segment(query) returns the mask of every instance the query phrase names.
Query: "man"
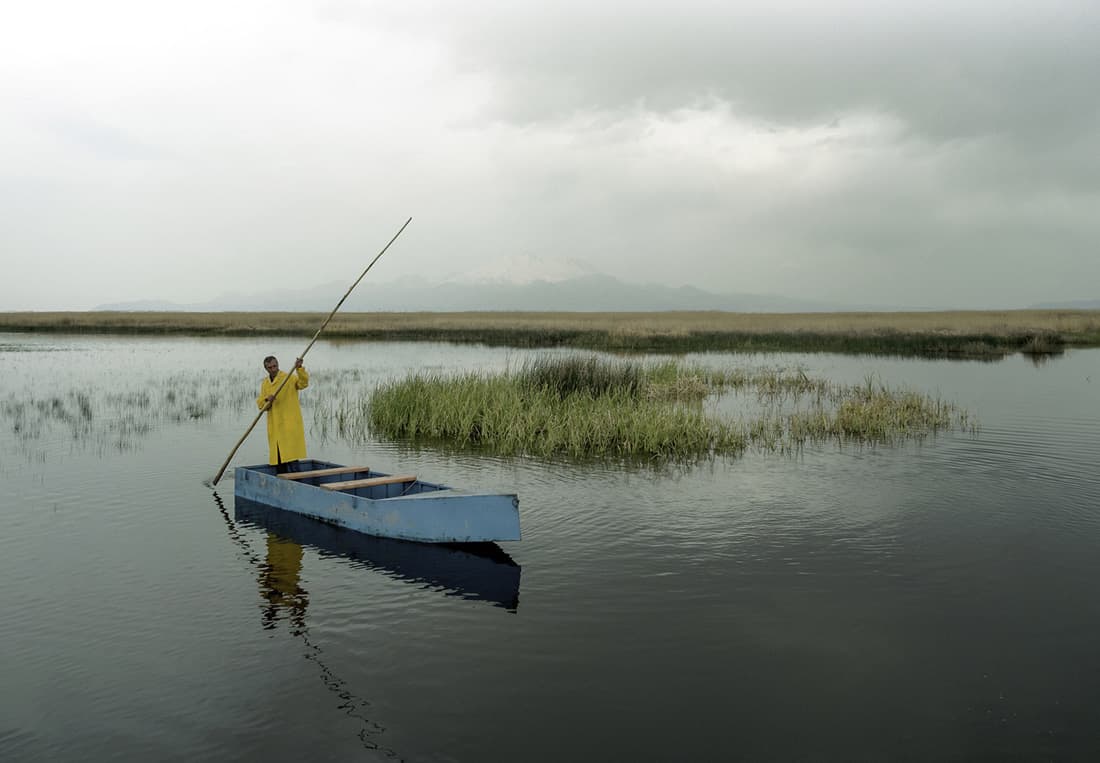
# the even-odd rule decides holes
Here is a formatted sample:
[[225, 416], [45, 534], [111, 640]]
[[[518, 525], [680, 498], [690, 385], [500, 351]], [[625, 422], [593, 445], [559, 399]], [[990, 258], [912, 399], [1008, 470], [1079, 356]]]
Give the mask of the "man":
[[291, 470], [291, 465], [298, 460], [307, 457], [303, 422], [298, 393], [309, 385], [309, 377], [301, 358], [297, 358], [293, 370], [296, 378], [288, 380], [276, 397], [276, 394], [288, 374], [279, 370], [279, 363], [273, 355], [264, 359], [263, 365], [269, 376], [263, 380], [257, 402], [259, 409], [267, 411], [267, 428], [269, 444], [269, 463], [276, 466], [277, 473], [283, 473]]

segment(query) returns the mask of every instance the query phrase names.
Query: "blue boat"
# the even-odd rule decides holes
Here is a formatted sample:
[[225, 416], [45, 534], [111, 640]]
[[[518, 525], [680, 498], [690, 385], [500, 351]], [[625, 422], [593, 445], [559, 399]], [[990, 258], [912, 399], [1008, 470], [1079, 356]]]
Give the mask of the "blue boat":
[[411, 474], [393, 475], [375, 471], [365, 466], [348, 466], [312, 459], [306, 459], [295, 463], [296, 471], [277, 475], [274, 465], [260, 465], [235, 468], [235, 496], [300, 514], [369, 535], [432, 543], [520, 541], [518, 498], [515, 494], [472, 492], [424, 481]]

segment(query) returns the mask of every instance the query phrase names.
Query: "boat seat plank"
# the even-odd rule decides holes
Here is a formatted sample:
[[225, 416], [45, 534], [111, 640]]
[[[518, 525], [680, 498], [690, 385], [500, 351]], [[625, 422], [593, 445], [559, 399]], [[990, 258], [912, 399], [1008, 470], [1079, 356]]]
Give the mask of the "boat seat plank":
[[284, 473], [276, 475], [282, 479], [295, 480], [316, 477], [336, 475], [359, 472], [369, 472], [370, 468], [366, 466], [357, 466], [353, 467], [342, 467], [328, 468], [309, 471]]
[[320, 487], [329, 490], [345, 490], [399, 483], [410, 482], [415, 482], [418, 478], [414, 475], [398, 475], [334, 482], [321, 484]]

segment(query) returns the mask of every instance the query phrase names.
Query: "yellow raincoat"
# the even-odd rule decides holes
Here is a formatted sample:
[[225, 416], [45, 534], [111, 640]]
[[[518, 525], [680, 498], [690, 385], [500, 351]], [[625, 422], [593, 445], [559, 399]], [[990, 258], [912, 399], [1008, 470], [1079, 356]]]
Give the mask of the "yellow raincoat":
[[[267, 414], [267, 429], [269, 444], [269, 464], [274, 465], [283, 462], [306, 458], [306, 448], [303, 422], [298, 395], [298, 391], [307, 388], [310, 376], [304, 367], [296, 370], [296, 378], [289, 381], [275, 399]], [[274, 394], [287, 375], [285, 371], [279, 371], [274, 380], [264, 377], [257, 401], [258, 408], [263, 409], [265, 405], [265, 398]]]

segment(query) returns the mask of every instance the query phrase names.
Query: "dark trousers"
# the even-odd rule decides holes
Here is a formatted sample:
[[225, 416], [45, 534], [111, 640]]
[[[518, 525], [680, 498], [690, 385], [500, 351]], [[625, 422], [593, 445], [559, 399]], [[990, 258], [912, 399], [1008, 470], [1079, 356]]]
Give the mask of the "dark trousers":
[[276, 465], [276, 473], [279, 474], [299, 471], [299, 460], [296, 459], [285, 462], [282, 461], [281, 454], [277, 449], [277, 456], [278, 462]]

